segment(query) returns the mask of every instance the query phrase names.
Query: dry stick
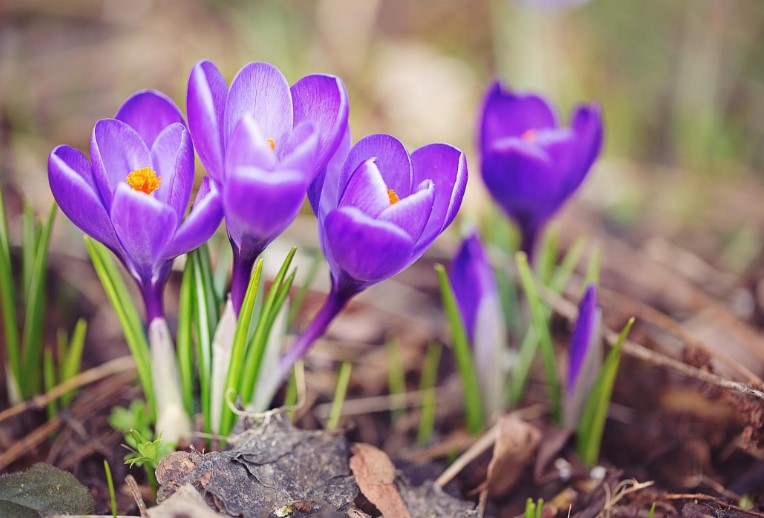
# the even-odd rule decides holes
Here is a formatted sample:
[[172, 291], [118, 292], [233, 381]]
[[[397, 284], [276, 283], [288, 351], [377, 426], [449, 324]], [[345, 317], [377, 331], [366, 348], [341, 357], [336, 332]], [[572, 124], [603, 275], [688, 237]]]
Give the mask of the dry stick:
[[751, 516], [764, 518], [764, 513], [762, 513], [740, 507], [721, 500], [716, 497], [702, 493], [689, 493], [687, 494], [663, 494], [657, 498], [661, 501], [684, 500], [698, 500], [711, 501], [727, 509], [732, 509], [738, 512], [742, 512]]
[[83, 372], [54, 387], [46, 393], [36, 396], [29, 400], [20, 403], [5, 410], [0, 413], [0, 423], [7, 419], [30, 409], [44, 408], [49, 403], [61, 397], [70, 391], [100, 380], [109, 376], [132, 370], [135, 371], [135, 364], [132, 356], [122, 356]]
[[[744, 383], [729, 380], [715, 374], [696, 368], [666, 355], [650, 349], [633, 341], [628, 340], [623, 343], [623, 352], [656, 365], [672, 369], [686, 376], [742, 394], [764, 400], [764, 391]], [[577, 318], [578, 310], [575, 305], [543, 286], [539, 285], [538, 289], [541, 296], [553, 309], [573, 323]], [[612, 346], [617, 342], [618, 333], [603, 326], [603, 334], [607, 342]]]
[[140, 489], [136, 481], [132, 475], [128, 474], [125, 479], [126, 484], [128, 487], [129, 491], [135, 502], [139, 510], [141, 517], [148, 517], [147, 508], [142, 496]]
[[[349, 399], [344, 402], [341, 416], [362, 415], [369, 413], [381, 412], [421, 406], [423, 396], [427, 391], [418, 391], [409, 391], [403, 394], [365, 397], [366, 398]], [[324, 403], [316, 406], [313, 411], [314, 415], [320, 419], [325, 419], [329, 414], [331, 403]], [[399, 396], [404, 395], [403, 401]], [[437, 393], [442, 393], [445, 391], [441, 390]]]

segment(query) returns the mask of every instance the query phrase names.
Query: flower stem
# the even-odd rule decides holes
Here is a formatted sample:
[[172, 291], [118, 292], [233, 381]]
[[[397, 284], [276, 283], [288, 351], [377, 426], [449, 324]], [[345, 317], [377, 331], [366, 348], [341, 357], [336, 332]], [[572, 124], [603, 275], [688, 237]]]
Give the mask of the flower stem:
[[235, 314], [238, 315], [242, 306], [257, 255], [248, 255], [244, 256], [234, 251], [232, 276], [231, 281], [231, 300]]
[[540, 233], [534, 228], [522, 230], [521, 245], [521, 250], [526, 254], [529, 264], [534, 265], [535, 253], [538, 243], [538, 237]]
[[348, 302], [358, 291], [337, 289], [334, 284], [322, 307], [288, 351], [280, 358], [278, 370], [281, 379], [285, 379], [288, 375], [295, 363], [305, 355], [316, 339], [323, 335], [332, 321]]
[[158, 318], [164, 319], [163, 294], [164, 282], [155, 282], [141, 288], [146, 311], [146, 321], [149, 325], [154, 320]]

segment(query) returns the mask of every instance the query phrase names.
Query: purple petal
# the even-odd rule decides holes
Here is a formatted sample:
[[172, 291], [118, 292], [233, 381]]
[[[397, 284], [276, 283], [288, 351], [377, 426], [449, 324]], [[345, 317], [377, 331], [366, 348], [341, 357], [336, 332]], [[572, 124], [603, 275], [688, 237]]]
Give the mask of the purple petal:
[[413, 242], [406, 232], [391, 223], [373, 219], [353, 207], [343, 207], [329, 212], [325, 222], [325, 244], [331, 251], [333, 272], [335, 268], [345, 272], [355, 280], [371, 283], [378, 282], [398, 273], [407, 265], [413, 249]]
[[349, 108], [347, 94], [344, 84], [338, 77], [327, 75], [310, 75], [303, 78], [291, 87], [291, 93], [294, 106], [294, 126], [304, 121], [312, 122], [318, 133], [319, 149], [316, 165], [317, 170], [323, 169], [337, 149], [346, 131]]
[[343, 165], [349, 153], [351, 146], [351, 134], [350, 127], [347, 126], [340, 143], [336, 151], [329, 161], [325, 168], [321, 170], [308, 189], [308, 196], [312, 209], [321, 221], [331, 209], [337, 207], [338, 203], [340, 177], [342, 173]]
[[421, 253], [453, 220], [460, 208], [468, 177], [467, 164], [464, 154], [456, 148], [445, 144], [431, 144], [418, 149], [412, 155], [414, 182], [418, 184], [427, 179], [434, 181], [435, 197], [432, 214], [423, 232], [416, 245], [416, 253]]
[[223, 125], [225, 106], [228, 88], [225, 80], [213, 63], [206, 61], [200, 61], [193, 68], [189, 78], [187, 96], [187, 110], [190, 130], [192, 134], [194, 145], [201, 161], [210, 176], [217, 181], [222, 181], [223, 177], [224, 155], [224, 146]]
[[476, 233], [472, 233], [465, 237], [448, 271], [450, 281], [469, 337], [472, 342], [476, 333], [477, 309], [484, 298], [499, 295], [493, 269]]
[[223, 200], [227, 229], [230, 237], [240, 248], [250, 246], [265, 246], [288, 226], [297, 214], [304, 201], [308, 182], [300, 171], [283, 171], [269, 172], [250, 167], [239, 167], [230, 172], [224, 187]]
[[375, 162], [388, 188], [393, 189], [400, 198], [406, 197], [410, 194], [412, 186], [412, 171], [411, 158], [402, 144], [392, 136], [384, 134], [374, 134], [362, 139], [352, 147], [344, 164], [339, 184], [339, 192], [341, 197], [355, 169], [370, 158], [376, 158]]
[[340, 207], [347, 206], [353, 207], [372, 217], [376, 217], [391, 205], [387, 187], [376, 164], [375, 159], [371, 158], [359, 165], [352, 175], [339, 204]]
[[277, 163], [277, 155], [270, 147], [268, 142], [252, 113], [247, 113], [241, 119], [229, 137], [226, 152], [226, 175], [239, 166], [255, 167], [265, 171], [273, 170]]
[[208, 241], [218, 228], [223, 217], [222, 201], [220, 193], [209, 177], [205, 177], [199, 189], [192, 209], [162, 253], [162, 259], [170, 260], [180, 255], [192, 251]]
[[281, 148], [276, 150], [280, 161], [279, 169], [285, 169], [302, 171], [306, 177], [312, 182], [318, 171], [315, 166], [319, 147], [319, 137], [312, 123], [306, 121], [297, 125], [283, 144]]
[[161, 179], [159, 187], [156, 193], [156, 198], [172, 207], [176, 213], [177, 220], [181, 221], [184, 216], [193, 185], [194, 177], [194, 153], [190, 135], [184, 126], [176, 123], [166, 128], [157, 138], [151, 150], [152, 160], [156, 171]]
[[596, 105], [579, 106], [574, 113], [571, 126], [578, 139], [577, 151], [578, 156], [569, 190], [571, 192], [578, 188], [601, 151], [603, 140], [603, 125], [600, 107]]
[[48, 162], [48, 174], [51, 190], [56, 201], [61, 209], [72, 222], [87, 234], [114, 250], [119, 250], [119, 245], [110, 220], [93, 180], [91, 167], [86, 157], [79, 151], [67, 146], [58, 146], [51, 152]]
[[91, 157], [95, 182], [107, 209], [111, 207], [113, 194], [119, 184], [125, 184], [126, 177], [133, 171], [141, 168], [152, 167], [150, 152], [140, 135], [130, 126], [123, 122], [115, 119], [104, 119], [98, 121], [94, 127], [91, 139]]
[[494, 139], [508, 137], [520, 137], [527, 131], [558, 127], [557, 117], [552, 107], [543, 97], [536, 95], [519, 95], [507, 89], [503, 89], [500, 82], [496, 81], [489, 89], [483, 107], [480, 134], [480, 147], [484, 151]]
[[601, 315], [598, 305], [596, 289], [595, 285], [589, 285], [579, 306], [579, 314], [571, 340], [570, 351], [570, 361], [566, 385], [565, 404], [565, 423], [568, 428], [573, 428], [577, 425], [586, 396], [591, 389], [602, 362], [602, 351], [599, 335]]
[[433, 182], [429, 180], [425, 180], [416, 192], [405, 198], [391, 205], [380, 214], [378, 219], [391, 222], [408, 233], [415, 243], [420, 237], [431, 215], [434, 203], [435, 195]]
[[252, 113], [261, 131], [266, 138], [272, 138], [278, 147], [282, 138], [293, 128], [293, 114], [292, 99], [288, 83], [279, 70], [275, 67], [267, 63], [250, 63], [242, 68], [233, 80], [227, 97], [224, 118], [224, 136], [228, 137], [245, 113]]
[[123, 183], [118, 186], [114, 196], [114, 200], [111, 210], [111, 219], [118, 237], [128, 256], [127, 260], [128, 266], [134, 269], [133, 274], [138, 276], [144, 282], [150, 282], [161, 259], [161, 253], [176, 230], [177, 219], [174, 210], [153, 197], [142, 192], [132, 190], [127, 184]]
[[179, 123], [185, 126], [185, 122], [179, 109], [171, 99], [161, 92], [154, 90], [143, 90], [134, 94], [123, 103], [114, 118], [123, 121], [132, 127], [142, 138], [146, 144], [150, 148], [159, 134], [168, 126], [175, 123]]

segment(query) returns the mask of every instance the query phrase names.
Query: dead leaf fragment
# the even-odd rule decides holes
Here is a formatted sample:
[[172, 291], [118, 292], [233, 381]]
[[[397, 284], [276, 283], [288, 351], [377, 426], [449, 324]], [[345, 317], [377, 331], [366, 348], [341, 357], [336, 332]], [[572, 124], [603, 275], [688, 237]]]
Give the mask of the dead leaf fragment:
[[511, 414], [499, 419], [496, 429], [496, 439], [493, 452], [493, 456], [488, 466], [486, 483], [490, 496], [499, 496], [505, 494], [517, 483], [525, 468], [529, 465], [541, 438], [541, 432], [534, 426]]
[[394, 483], [395, 477], [395, 467], [387, 455], [376, 447], [367, 444], [359, 443], [352, 447], [353, 454], [349, 462], [350, 468], [361, 491], [368, 500], [377, 507], [383, 516], [399, 518], [412, 518]]
[[159, 505], [148, 510], [148, 514], [149, 518], [176, 518], [182, 516], [192, 516], [196, 518], [223, 518], [223, 515], [214, 512], [206, 503], [203, 496], [190, 484], [186, 484], [175, 491], [172, 495]]

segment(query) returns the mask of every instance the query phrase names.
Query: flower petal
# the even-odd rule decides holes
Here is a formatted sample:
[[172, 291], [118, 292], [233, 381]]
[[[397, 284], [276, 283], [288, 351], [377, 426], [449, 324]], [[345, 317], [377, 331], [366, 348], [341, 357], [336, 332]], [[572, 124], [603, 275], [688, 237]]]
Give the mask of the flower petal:
[[341, 200], [339, 206], [351, 206], [375, 218], [391, 205], [387, 187], [376, 164], [376, 159], [372, 158], [359, 165], [351, 176]]
[[223, 216], [222, 197], [214, 183], [209, 177], [205, 177], [198, 191], [197, 196], [190, 213], [179, 227], [175, 234], [162, 253], [163, 260], [170, 260], [178, 256], [196, 249], [207, 241], [215, 232], [219, 226]]
[[224, 135], [226, 139], [230, 136], [240, 119], [247, 113], [252, 112], [258, 126], [265, 137], [273, 139], [278, 147], [281, 140], [293, 127], [293, 114], [292, 99], [288, 83], [279, 70], [275, 67], [267, 63], [250, 63], [242, 68], [233, 80], [227, 97], [224, 118]]
[[480, 125], [480, 149], [485, 150], [494, 139], [508, 137], [521, 137], [526, 131], [558, 127], [557, 117], [551, 105], [543, 97], [536, 95], [520, 95], [502, 87], [500, 82], [496, 81], [489, 89], [484, 103]]
[[323, 219], [329, 210], [338, 206], [339, 187], [339, 183], [343, 165], [349, 153], [351, 145], [351, 133], [350, 128], [348, 125], [337, 149], [325, 168], [320, 171], [308, 189], [308, 196], [312, 209], [319, 219]]
[[356, 280], [371, 283], [378, 282], [394, 275], [407, 266], [413, 249], [413, 240], [401, 229], [391, 223], [373, 219], [354, 207], [343, 207], [332, 211], [327, 216], [325, 223], [325, 244], [331, 251], [333, 271], [337, 276], [336, 270], [343, 271]]
[[387, 207], [378, 217], [379, 220], [391, 222], [408, 233], [415, 242], [419, 239], [431, 215], [435, 198], [435, 191], [433, 182], [429, 180], [425, 180], [416, 192]]
[[189, 78], [187, 94], [187, 111], [190, 129], [195, 147], [201, 161], [210, 176], [217, 181], [223, 180], [224, 153], [223, 121], [228, 88], [225, 80], [213, 63], [209, 61], [200, 61], [193, 68]]
[[298, 213], [304, 201], [308, 182], [300, 171], [285, 171], [269, 172], [250, 167], [241, 166], [231, 171], [224, 186], [223, 199], [227, 229], [230, 237], [242, 250], [257, 246], [264, 247], [286, 228]]
[[578, 156], [569, 189], [570, 193], [578, 188], [601, 151], [603, 142], [603, 125], [601, 111], [599, 105], [586, 105], [577, 107], [574, 113], [571, 126], [578, 139], [577, 152]]
[[339, 182], [340, 199], [351, 177], [359, 166], [371, 158], [376, 158], [375, 162], [388, 188], [393, 189], [401, 199], [410, 194], [412, 186], [412, 171], [411, 158], [402, 143], [392, 136], [384, 134], [374, 134], [362, 139], [352, 147], [344, 164]]
[[346, 130], [349, 109], [347, 93], [344, 85], [340, 78], [329, 75], [310, 75], [301, 79], [291, 87], [291, 92], [294, 109], [294, 123], [295, 127], [302, 122], [307, 121], [312, 123], [318, 132], [319, 152], [316, 165], [316, 169], [323, 169], [337, 149]]
[[154, 90], [143, 90], [134, 94], [126, 100], [117, 112], [114, 118], [130, 125], [143, 139], [147, 147], [151, 147], [159, 134], [168, 126], [174, 123], [179, 123], [185, 126], [185, 122], [179, 109], [171, 99], [161, 92]]
[[412, 153], [413, 172], [414, 182], [419, 184], [428, 178], [434, 182], [435, 198], [431, 216], [416, 245], [416, 253], [421, 253], [453, 220], [460, 208], [468, 177], [467, 163], [464, 154], [456, 148], [445, 144], [431, 144], [418, 149]]
[[120, 242], [127, 253], [127, 266], [144, 282], [151, 282], [161, 260], [161, 253], [176, 230], [177, 219], [174, 211], [167, 205], [149, 195], [131, 189], [125, 182], [117, 187], [111, 211], [111, 219]]
[[307, 179], [312, 182], [318, 172], [316, 166], [316, 162], [319, 150], [319, 136], [312, 123], [305, 121], [298, 124], [289, 135], [278, 152], [278, 156], [280, 161], [279, 169], [297, 170], [302, 171]]
[[270, 147], [255, 118], [253, 113], [245, 113], [229, 137], [226, 152], [226, 174], [238, 167], [243, 166], [254, 167], [264, 171], [269, 171], [275, 169], [277, 162], [277, 155]]
[[169, 126], [158, 136], [151, 150], [152, 159], [155, 169], [161, 180], [159, 188], [156, 192], [157, 199], [169, 205], [175, 210], [178, 222], [182, 220], [186, 210], [193, 185], [194, 177], [194, 154], [190, 134], [184, 126], [176, 123]]
[[91, 158], [95, 182], [108, 211], [111, 206], [113, 194], [119, 184], [125, 184], [126, 177], [134, 170], [152, 166], [151, 156], [148, 148], [138, 133], [130, 125], [115, 119], [104, 119], [98, 121], [94, 127], [91, 139]]
[[91, 167], [86, 157], [79, 151], [67, 146], [58, 146], [51, 152], [48, 162], [48, 177], [52, 193], [57, 203], [66, 216], [78, 227], [90, 236], [104, 244], [114, 251], [120, 248], [110, 220], [93, 180]]

